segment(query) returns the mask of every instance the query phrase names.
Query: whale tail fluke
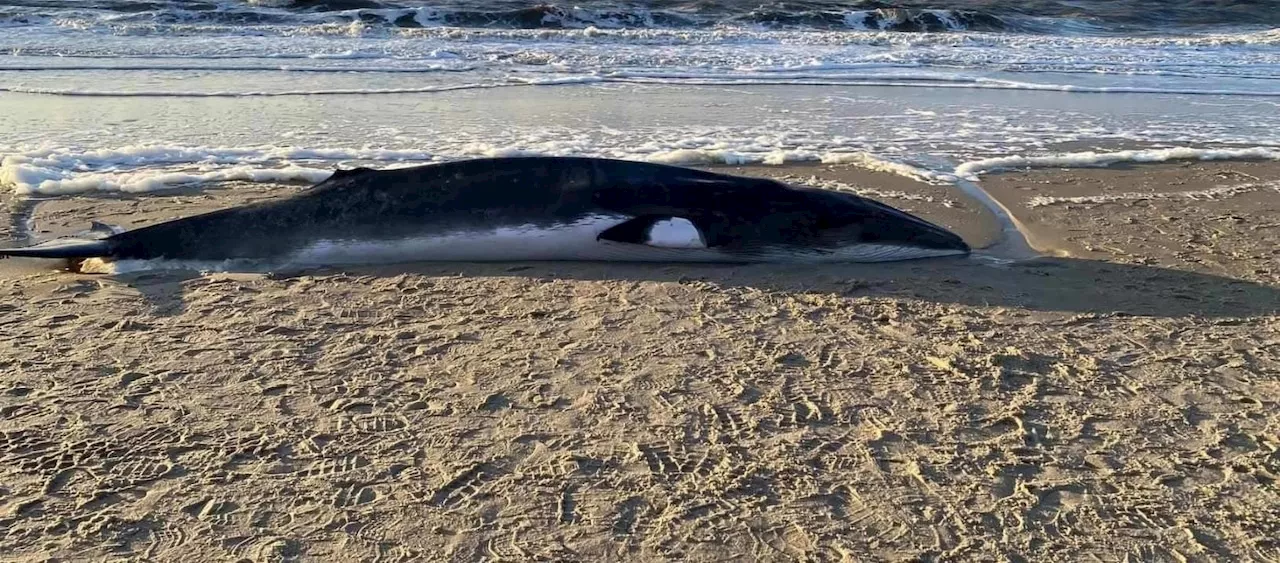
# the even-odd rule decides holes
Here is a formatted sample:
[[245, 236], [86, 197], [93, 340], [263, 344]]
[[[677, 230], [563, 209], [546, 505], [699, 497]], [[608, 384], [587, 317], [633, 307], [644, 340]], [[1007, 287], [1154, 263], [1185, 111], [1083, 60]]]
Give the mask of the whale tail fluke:
[[109, 241], [77, 238], [68, 238], [66, 239], [57, 239], [29, 247], [17, 248], [0, 248], [0, 258], [15, 257], [45, 258], [58, 259], [78, 259], [109, 256], [111, 248]]

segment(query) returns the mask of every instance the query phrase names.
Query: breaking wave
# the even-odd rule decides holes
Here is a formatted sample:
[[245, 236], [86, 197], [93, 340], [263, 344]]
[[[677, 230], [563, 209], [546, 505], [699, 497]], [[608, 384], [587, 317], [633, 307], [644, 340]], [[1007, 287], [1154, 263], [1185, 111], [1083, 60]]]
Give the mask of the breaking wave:
[[403, 0], [146, 0], [23, 0], [0, 3], [0, 25], [27, 25], [50, 24], [73, 27], [166, 25], [310, 26], [320, 24], [345, 24], [392, 28], [451, 27], [521, 29], [761, 28], [770, 29], [874, 30], [900, 32], [1009, 31], [1048, 33], [1114, 32], [1212, 26], [1280, 27], [1280, 12], [1270, 0], [1165, 1], [1161, 0], [1050, 0], [1028, 3], [1017, 0], [884, 1], [872, 0], [805, 0], [793, 2], [743, 2], [728, 0], [654, 0], [643, 2], [604, 0], [564, 3], [505, 0], [432, 2]]

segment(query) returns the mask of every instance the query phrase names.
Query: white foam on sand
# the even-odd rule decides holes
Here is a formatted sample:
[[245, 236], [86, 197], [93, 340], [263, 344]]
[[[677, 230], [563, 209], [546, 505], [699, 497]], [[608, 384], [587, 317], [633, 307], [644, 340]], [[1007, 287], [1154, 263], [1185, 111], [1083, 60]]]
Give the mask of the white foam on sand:
[[951, 175], [862, 152], [782, 149], [766, 144], [727, 145], [702, 138], [689, 138], [666, 144], [699, 147], [668, 149], [654, 143], [628, 148], [593, 144], [586, 141], [552, 141], [536, 145], [537, 149], [482, 143], [465, 144], [446, 153], [407, 149], [260, 146], [252, 147], [129, 146], [111, 149], [85, 150], [72, 147], [46, 148], [16, 153], [0, 158], [0, 185], [22, 195], [53, 196], [97, 192], [120, 192], [139, 193], [228, 181], [269, 182], [317, 182], [327, 178], [335, 167], [357, 163], [377, 162], [380, 169], [462, 158], [540, 156], [596, 156], [679, 165], [779, 165], [801, 162], [842, 163], [892, 173], [931, 183], [947, 183]]
[[245, 90], [241, 91], [215, 90], [188, 91], [184, 90], [115, 90], [84, 88], [65, 88], [31, 87], [18, 85], [0, 86], [0, 92], [78, 97], [180, 97], [203, 98], [252, 97], [270, 97], [348, 95], [421, 94], [463, 90], [531, 86], [551, 86], [577, 84], [588, 84], [602, 82], [602, 78], [591, 76], [561, 76], [535, 79], [521, 77], [513, 77], [504, 82], [460, 83], [417, 87], [375, 88], [352, 88], [277, 90]]
[[[855, 87], [952, 88], [1038, 91], [1091, 94], [1134, 94], [1223, 96], [1280, 97], [1280, 90], [1249, 88], [1188, 87], [1175, 85], [1149, 86], [1099, 85], [1018, 81], [935, 72], [913, 73], [890, 72], [849, 74], [823, 71], [783, 72], [772, 69], [764, 72], [737, 72], [692, 70], [680, 71], [593, 71], [563, 74], [549, 73], [511, 73], [497, 79], [475, 82], [461, 82], [430, 85], [374, 88], [306, 88], [271, 90], [111, 89], [92, 87], [33, 86], [19, 83], [0, 86], [0, 92], [77, 97], [191, 97], [200, 98], [423, 94], [494, 88], [581, 85], [612, 83], [658, 85], [741, 86], [832, 86]], [[376, 72], [378, 67], [369, 67], [365, 72]]]
[[1027, 206], [1033, 208], [1064, 204], [1102, 204], [1144, 200], [1168, 200], [1185, 199], [1197, 201], [1215, 200], [1253, 192], [1264, 189], [1271, 189], [1280, 192], [1280, 183], [1251, 183], [1238, 185], [1222, 186], [1200, 190], [1165, 192], [1131, 192], [1070, 197], [1036, 196], [1027, 201]]
[[1157, 86], [1098, 86], [1078, 84], [1042, 83], [934, 73], [869, 75], [863, 74], [803, 73], [662, 72], [611, 72], [602, 77], [603, 81], [646, 84], [683, 84], [713, 86], [835, 86], [955, 88], [1041, 91], [1092, 94], [1141, 94], [1276, 97], [1280, 95], [1280, 90]]
[[791, 163], [816, 162], [824, 164], [850, 164], [869, 170], [891, 173], [929, 183], [940, 184], [950, 183], [955, 178], [948, 173], [931, 170], [864, 152], [822, 152], [803, 150], [777, 150], [766, 152], [746, 152], [729, 149], [680, 149], [650, 154], [644, 157], [645, 161], [667, 164], [684, 165], [713, 164], [744, 165], [759, 164], [776, 166]]
[[676, 150], [657, 152], [645, 156], [644, 160], [655, 163], [676, 165], [721, 164], [738, 165], [764, 163], [766, 156], [745, 154], [734, 150], [716, 149], [676, 149]]
[[114, 174], [102, 173], [69, 174], [65, 171], [38, 172], [5, 167], [0, 169], [0, 183], [13, 183], [18, 194], [65, 195], [92, 192], [111, 192], [140, 193], [219, 182], [237, 181], [282, 183], [287, 182], [319, 182], [329, 177], [333, 171], [329, 170], [291, 166], [280, 168], [258, 168], [238, 166], [203, 172], [131, 172]]
[[1122, 162], [1162, 162], [1171, 160], [1280, 159], [1280, 149], [1269, 147], [1233, 148], [1178, 148], [997, 157], [966, 162], [945, 172], [858, 150], [842, 150], [836, 145], [808, 148], [781, 148], [774, 142], [724, 142], [711, 138], [695, 137], [667, 142], [617, 146], [585, 139], [557, 140], [519, 145], [469, 143], [433, 151], [412, 149], [274, 146], [216, 147], [164, 145], [143, 145], [87, 150], [71, 147], [56, 147], [14, 152], [0, 159], [0, 189], [7, 188], [18, 194], [52, 196], [96, 192], [145, 192], [231, 181], [264, 182], [320, 182], [339, 167], [372, 163], [379, 169], [475, 157], [564, 156], [593, 156], [678, 165], [783, 165], [793, 163], [847, 164], [939, 185], [975, 180], [985, 172], [1008, 169], [1055, 167], [1101, 167]]
[[4, 156], [0, 161], [0, 186], [8, 186], [16, 193], [26, 195], [62, 195], [100, 191], [138, 193], [227, 181], [272, 182], [318, 182], [328, 177], [333, 170], [316, 167], [316, 163], [334, 163], [347, 161], [419, 162], [432, 160], [434, 155], [421, 151], [366, 148], [317, 148], [265, 146], [243, 147], [127, 146], [113, 149], [81, 150], [70, 147], [48, 148]]
[[474, 69], [469, 66], [430, 64], [402, 64], [398, 65], [376, 64], [355, 66], [349, 65], [283, 64], [278, 63], [238, 64], [220, 64], [180, 62], [169, 62], [161, 58], [159, 62], [138, 63], [134, 62], [110, 62], [91, 64], [44, 63], [34, 64], [15, 64], [0, 62], [0, 71], [8, 72], [81, 71], [108, 71], [112, 72], [141, 71], [259, 72], [320, 73], [364, 73], [419, 74], [441, 72], [462, 72]]
[[1024, 156], [1020, 155], [996, 157], [967, 162], [955, 167], [954, 176], [975, 181], [982, 173], [1000, 170], [1038, 168], [1059, 168], [1104, 167], [1123, 162], [1144, 163], [1164, 162], [1174, 160], [1231, 160], [1235, 159], [1280, 160], [1280, 149], [1269, 147], [1227, 148], [1201, 148], [1178, 147], [1174, 148], [1104, 152], [1089, 151], [1038, 156]]
[[890, 159], [882, 158], [866, 152], [839, 153], [834, 152], [822, 155], [819, 161], [825, 164], [851, 164], [871, 170], [891, 173], [933, 184], [952, 183], [957, 179], [954, 175], [927, 169]]
[[158, 145], [132, 145], [115, 148], [82, 150], [74, 147], [56, 147], [39, 149], [5, 157], [4, 164], [23, 163], [61, 168], [76, 168], [100, 166], [139, 166], [173, 164], [245, 164], [292, 160], [335, 160], [352, 159], [375, 160], [431, 160], [435, 155], [419, 150], [404, 150], [377, 148], [350, 148], [275, 146], [268, 145], [243, 147]]

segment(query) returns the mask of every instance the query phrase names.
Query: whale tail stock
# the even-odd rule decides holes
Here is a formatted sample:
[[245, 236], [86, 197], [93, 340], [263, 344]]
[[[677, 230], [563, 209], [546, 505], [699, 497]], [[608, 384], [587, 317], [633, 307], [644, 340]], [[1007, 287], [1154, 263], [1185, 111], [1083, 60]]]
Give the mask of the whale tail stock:
[[63, 239], [59, 239], [30, 247], [16, 248], [0, 248], [0, 258], [17, 257], [44, 258], [86, 258], [109, 256], [110, 246], [105, 240]]
[[87, 259], [109, 256], [111, 251], [111, 245], [107, 240], [77, 239], [58, 239], [29, 247], [19, 248], [0, 248], [0, 260], [12, 257], [25, 258], [63, 259], [67, 261], [66, 269], [77, 273], [82, 271], [82, 266]]
[[18, 257], [80, 260], [88, 258], [109, 256], [113, 247], [107, 239], [125, 231], [119, 226], [92, 221], [90, 229], [71, 237], [56, 239], [28, 247], [14, 248], [0, 248], [0, 259]]

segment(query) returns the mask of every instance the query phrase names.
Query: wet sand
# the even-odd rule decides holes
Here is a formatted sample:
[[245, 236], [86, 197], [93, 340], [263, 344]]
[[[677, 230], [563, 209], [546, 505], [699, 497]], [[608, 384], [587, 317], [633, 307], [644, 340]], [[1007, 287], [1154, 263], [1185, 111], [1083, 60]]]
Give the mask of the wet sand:
[[[267, 275], [152, 272], [106, 277], [44, 271], [29, 262], [0, 261], [0, 552], [19, 560], [119, 558], [265, 560], [534, 560], [1203, 560], [1280, 558], [1280, 404], [1280, 292], [1277, 166], [1259, 163], [1196, 163], [1099, 170], [1040, 170], [987, 176], [982, 183], [1029, 229], [1034, 243], [1061, 256], [1016, 263], [969, 259], [813, 267], [586, 264], [412, 265]], [[836, 165], [743, 170], [903, 193], [883, 199], [954, 228], [980, 247], [996, 236], [989, 213], [956, 191]], [[224, 190], [128, 200], [75, 199], [41, 204], [33, 213], [42, 237], [84, 229], [90, 218], [138, 224], [298, 189], [231, 186]], [[1094, 204], [1037, 200], [1124, 195]], [[1216, 189], [1212, 200], [1175, 194]], [[1218, 187], [1247, 183], [1267, 186], [1233, 191]]]
[[1239, 162], [1189, 162], [1161, 165], [1130, 165], [1099, 169], [1035, 170], [1031, 172], [995, 174], [982, 182], [989, 193], [1009, 206], [1047, 252], [1133, 264], [1149, 264], [1265, 282], [1280, 285], [1280, 248], [1275, 244], [1280, 235], [1280, 162]]

